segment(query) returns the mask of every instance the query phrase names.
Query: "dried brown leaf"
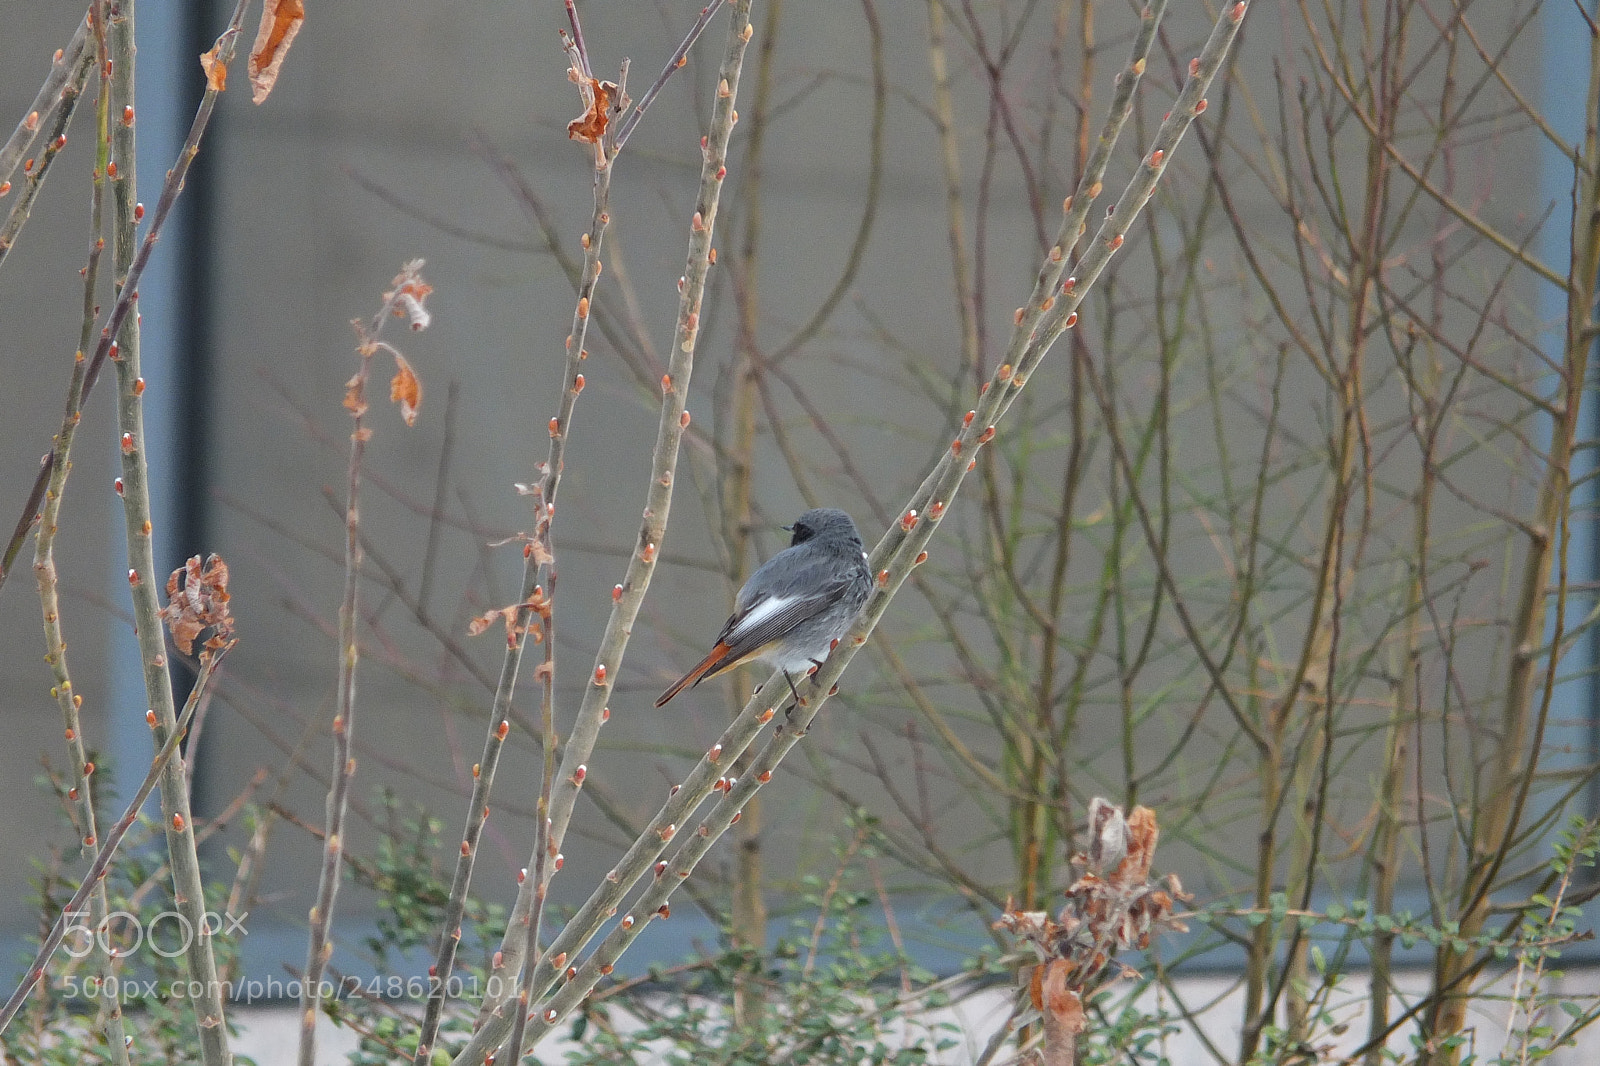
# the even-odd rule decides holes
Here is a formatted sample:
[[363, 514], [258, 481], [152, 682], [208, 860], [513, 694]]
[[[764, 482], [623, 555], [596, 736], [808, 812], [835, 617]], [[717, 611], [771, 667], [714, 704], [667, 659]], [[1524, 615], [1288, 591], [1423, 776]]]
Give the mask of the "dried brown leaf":
[[1110, 878], [1118, 886], [1141, 885], [1148, 880], [1155, 850], [1159, 837], [1159, 830], [1154, 812], [1150, 808], [1141, 806], [1135, 808], [1127, 818], [1128, 840], [1127, 855], [1118, 865]]
[[[468, 625], [468, 636], [476, 636], [484, 632], [498, 620], [503, 620], [508, 640], [515, 640], [518, 632], [517, 623], [518, 614], [523, 606], [533, 606], [537, 611], [537, 604], [530, 602], [526, 604], [515, 604], [493, 609], [472, 619]], [[522, 626], [522, 632], [529, 634], [535, 644], [540, 643], [544, 638], [544, 633], [540, 626], [531, 619]]]
[[215, 45], [211, 50], [200, 56], [200, 63], [205, 74], [209, 88], [219, 93], [225, 91], [226, 86], [227, 66], [218, 59], [218, 49]]
[[303, 0], [264, 0], [263, 8], [257, 36], [248, 61], [248, 70], [252, 86], [253, 103], [262, 104], [273, 89], [286, 54], [302, 26], [305, 16]]
[[588, 110], [581, 117], [570, 122], [568, 128], [569, 138], [591, 144], [598, 143], [603, 136], [609, 122], [609, 110], [612, 92], [615, 88], [614, 84], [578, 75], [576, 79]]
[[411, 330], [418, 331], [426, 329], [431, 322], [431, 315], [425, 307], [425, 300], [433, 290], [432, 286], [424, 281], [421, 277], [413, 274], [403, 274], [395, 279], [397, 286], [394, 296], [396, 305], [393, 314], [397, 317], [408, 317]]
[[227, 587], [230, 572], [220, 556], [212, 553], [203, 565], [200, 556], [194, 556], [172, 573], [166, 585], [169, 602], [161, 613], [171, 633], [175, 645], [185, 654], [191, 654], [196, 640], [208, 629], [213, 633], [205, 643], [207, 649], [221, 648], [232, 639], [233, 623], [228, 606], [230, 598]]
[[1042, 1014], [1043, 1042], [1038, 1061], [1044, 1066], [1072, 1066], [1075, 1060], [1076, 1038], [1088, 1027], [1080, 992], [1070, 987], [1070, 964], [1058, 959], [1034, 968], [1030, 989], [1033, 1002]]
[[516, 608], [498, 608], [473, 618], [468, 624], [467, 631], [469, 636], [479, 635], [487, 629], [507, 611], [514, 613]]
[[359, 373], [350, 378], [346, 383], [343, 401], [343, 406], [357, 416], [364, 414], [366, 407], [363, 396], [362, 378]]
[[1052, 1019], [1068, 1033], [1081, 1033], [1087, 1027], [1082, 1001], [1077, 992], [1067, 986], [1071, 968], [1067, 961], [1057, 959], [1035, 969], [1036, 987], [1034, 991], [1037, 1006], [1043, 1011], [1047, 1019]]
[[530, 557], [536, 565], [548, 565], [553, 562], [553, 555], [549, 549], [547, 540], [540, 536], [535, 536], [529, 539]]
[[394, 352], [397, 370], [390, 384], [390, 399], [399, 405], [402, 416], [407, 426], [413, 426], [417, 418], [422, 400], [422, 387], [420, 381], [406, 359], [399, 352]]

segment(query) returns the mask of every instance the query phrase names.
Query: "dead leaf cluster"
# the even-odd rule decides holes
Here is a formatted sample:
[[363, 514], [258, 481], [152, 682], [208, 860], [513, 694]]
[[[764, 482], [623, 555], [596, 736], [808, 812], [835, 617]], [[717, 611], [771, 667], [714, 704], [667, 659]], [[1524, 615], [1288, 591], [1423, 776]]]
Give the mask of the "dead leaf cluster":
[[[529, 635], [535, 644], [541, 643], [545, 635], [539, 621], [548, 619], [550, 610], [549, 600], [542, 587], [536, 586], [531, 596], [525, 601], [493, 609], [472, 619], [468, 625], [468, 636], [475, 636], [485, 631], [498, 619], [504, 622], [508, 641], [514, 642], [520, 633]], [[527, 613], [526, 619], [519, 628], [518, 619], [525, 609]]]
[[1097, 987], [1120, 949], [1148, 947], [1151, 932], [1162, 928], [1183, 931], [1187, 927], [1173, 916], [1174, 901], [1187, 899], [1175, 874], [1158, 883], [1148, 880], [1159, 833], [1154, 811], [1139, 806], [1126, 819], [1119, 808], [1098, 796], [1090, 804], [1088, 849], [1071, 860], [1081, 874], [1066, 892], [1066, 903], [1055, 917], [1044, 911], [1023, 912], [1009, 909], [996, 925], [1028, 942], [1042, 962], [1032, 970], [1030, 982], [1031, 1001], [1044, 1017], [1047, 1029], [1076, 1034], [1084, 1028], [1083, 996]]
[[227, 588], [229, 573], [227, 565], [219, 555], [212, 553], [203, 564], [199, 555], [192, 557], [183, 566], [173, 571], [166, 584], [168, 603], [161, 613], [176, 646], [185, 654], [192, 654], [194, 644], [208, 629], [212, 633], [204, 642], [202, 654], [225, 647], [231, 642], [234, 624], [228, 606], [230, 598]]

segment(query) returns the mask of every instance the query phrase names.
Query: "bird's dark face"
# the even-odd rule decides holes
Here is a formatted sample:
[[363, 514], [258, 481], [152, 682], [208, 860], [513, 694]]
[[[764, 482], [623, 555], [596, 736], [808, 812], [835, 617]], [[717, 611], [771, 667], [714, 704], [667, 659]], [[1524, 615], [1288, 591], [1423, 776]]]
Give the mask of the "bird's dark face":
[[819, 536], [827, 536], [831, 538], [846, 538], [859, 544], [859, 534], [852, 519], [845, 512], [834, 509], [813, 509], [804, 513], [788, 528], [792, 533], [791, 548]]

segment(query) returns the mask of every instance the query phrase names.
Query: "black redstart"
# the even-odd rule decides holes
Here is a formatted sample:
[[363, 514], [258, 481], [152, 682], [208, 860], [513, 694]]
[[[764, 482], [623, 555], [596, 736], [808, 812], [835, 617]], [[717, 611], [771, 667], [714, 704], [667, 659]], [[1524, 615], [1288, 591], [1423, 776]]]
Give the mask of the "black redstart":
[[845, 635], [871, 593], [872, 581], [859, 532], [849, 515], [837, 509], [812, 509], [801, 515], [789, 529], [792, 533], [791, 545], [758, 568], [736, 595], [735, 608], [706, 657], [658, 698], [654, 706], [661, 707], [682, 690], [731, 668], [751, 661], [762, 661], [789, 674], [803, 672], [825, 660], [834, 642]]

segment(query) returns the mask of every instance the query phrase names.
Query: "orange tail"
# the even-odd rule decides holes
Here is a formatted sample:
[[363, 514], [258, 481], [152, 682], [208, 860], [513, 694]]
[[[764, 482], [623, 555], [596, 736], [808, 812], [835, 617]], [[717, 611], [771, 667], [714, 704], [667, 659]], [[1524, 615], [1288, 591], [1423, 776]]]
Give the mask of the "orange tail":
[[731, 649], [726, 643], [718, 642], [699, 664], [662, 694], [655, 702], [656, 707], [662, 707], [685, 688], [699, 683], [704, 677], [714, 674], [724, 668], [734, 664], [721, 662]]

